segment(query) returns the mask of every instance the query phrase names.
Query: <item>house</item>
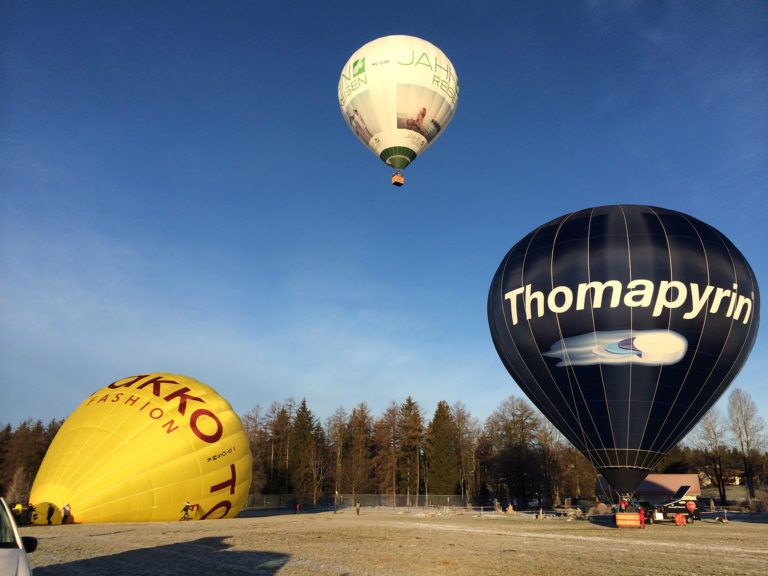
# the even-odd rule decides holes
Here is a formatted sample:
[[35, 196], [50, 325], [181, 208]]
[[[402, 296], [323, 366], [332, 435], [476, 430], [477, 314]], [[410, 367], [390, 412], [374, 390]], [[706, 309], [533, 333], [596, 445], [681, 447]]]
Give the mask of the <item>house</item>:
[[[693, 499], [701, 495], [701, 488], [698, 474], [649, 474], [634, 493], [634, 499], [640, 501], [646, 501], [652, 504], [659, 504], [672, 497], [682, 485], [691, 487], [684, 498]], [[598, 476], [595, 488], [595, 494], [599, 497], [605, 497], [612, 500], [618, 500], [620, 495], [614, 491], [602, 476]]]

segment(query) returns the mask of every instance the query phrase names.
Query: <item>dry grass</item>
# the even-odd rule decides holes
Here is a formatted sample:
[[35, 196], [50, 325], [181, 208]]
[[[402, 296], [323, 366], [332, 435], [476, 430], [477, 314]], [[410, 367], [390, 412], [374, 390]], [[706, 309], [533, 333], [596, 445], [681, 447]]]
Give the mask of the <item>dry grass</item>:
[[609, 516], [591, 521], [548, 518], [538, 522], [526, 514], [431, 514], [418, 511], [364, 510], [358, 518], [353, 511], [243, 518], [203, 522], [56, 526], [23, 528], [24, 534], [38, 536], [40, 548], [30, 556], [36, 576], [105, 574], [109, 576], [167, 574], [196, 574], [359, 575], [512, 574], [603, 575], [608, 570], [624, 574], [768, 574], [768, 515], [729, 514], [729, 524], [716, 523], [713, 518], [682, 527], [666, 524], [649, 526], [646, 530], [612, 528]]

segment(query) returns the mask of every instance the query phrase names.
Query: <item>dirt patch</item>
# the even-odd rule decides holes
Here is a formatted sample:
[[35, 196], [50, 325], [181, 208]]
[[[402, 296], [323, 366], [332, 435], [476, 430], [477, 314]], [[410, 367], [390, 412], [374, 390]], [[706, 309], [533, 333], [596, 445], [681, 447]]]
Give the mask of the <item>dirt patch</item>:
[[710, 519], [680, 527], [669, 524], [648, 526], [647, 530], [612, 528], [606, 522], [549, 518], [539, 521], [528, 515], [433, 514], [420, 511], [365, 510], [357, 517], [352, 509], [337, 513], [293, 514], [198, 522], [112, 524], [26, 527], [21, 532], [39, 538], [39, 549], [29, 557], [37, 576], [97, 575], [120, 576], [134, 575], [275, 574], [279, 576], [308, 575], [363, 575], [378, 576], [458, 574], [477, 575], [514, 574], [603, 575], [610, 566], [612, 572], [627, 574], [662, 574], [763, 575], [768, 573], [768, 515], [741, 515], [725, 525]]

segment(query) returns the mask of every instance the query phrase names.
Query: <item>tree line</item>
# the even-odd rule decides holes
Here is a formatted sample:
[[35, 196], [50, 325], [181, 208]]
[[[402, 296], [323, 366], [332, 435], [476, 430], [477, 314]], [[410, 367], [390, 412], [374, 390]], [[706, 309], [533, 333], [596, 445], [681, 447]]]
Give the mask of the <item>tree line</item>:
[[264, 412], [259, 405], [244, 415], [243, 421], [254, 459], [252, 494], [299, 494], [315, 502], [322, 496], [346, 494], [378, 494], [404, 497], [407, 505], [415, 504], [417, 496], [426, 494], [455, 495], [465, 502], [489, 502], [494, 498], [505, 501], [568, 496], [591, 495], [595, 485], [595, 472], [587, 460], [560, 437], [529, 403], [517, 397], [506, 398], [482, 426], [461, 402], [453, 405], [440, 401], [431, 417], [409, 396], [401, 403], [392, 402], [379, 416], [374, 416], [363, 401], [349, 413], [341, 406], [324, 423], [314, 415], [304, 400], [297, 403], [291, 399], [273, 404]]
[[[295, 494], [313, 504], [343, 494], [380, 494], [417, 506], [419, 495], [454, 495], [458, 502], [475, 505], [544, 503], [557, 504], [567, 498], [593, 498], [596, 478], [594, 467], [542, 417], [527, 400], [513, 396], [503, 400], [482, 424], [463, 404], [440, 401], [430, 416], [410, 396], [401, 403], [393, 402], [377, 417], [363, 401], [348, 412], [341, 406], [324, 421], [315, 415], [304, 400], [275, 402], [266, 411], [258, 405], [241, 417], [253, 457], [252, 494]], [[757, 405], [745, 391], [735, 388], [729, 395], [726, 413], [713, 408], [684, 443], [673, 449], [654, 471], [665, 473], [700, 473], [719, 489], [721, 500], [726, 500], [726, 488], [736, 474], [744, 478], [751, 498], [767, 479], [768, 455], [765, 450], [765, 422], [757, 412]], [[0, 493], [15, 501], [25, 501], [44, 454], [63, 421], [53, 420], [47, 424], [29, 419], [13, 430], [9, 424], [0, 431]]]

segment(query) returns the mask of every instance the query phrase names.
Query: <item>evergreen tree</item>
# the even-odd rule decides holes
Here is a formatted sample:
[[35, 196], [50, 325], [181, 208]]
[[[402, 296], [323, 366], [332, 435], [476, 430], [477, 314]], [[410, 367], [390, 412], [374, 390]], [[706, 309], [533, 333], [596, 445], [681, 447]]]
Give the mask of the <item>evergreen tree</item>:
[[400, 442], [398, 422], [399, 418], [399, 406], [393, 401], [381, 417], [374, 422], [374, 438], [375, 446], [374, 467], [378, 491], [383, 494], [391, 494], [393, 507], [396, 503], [396, 499], [398, 479], [398, 464], [400, 453]]
[[432, 419], [427, 428], [427, 455], [429, 470], [429, 489], [432, 494], [455, 494], [459, 486], [460, 475], [457, 430], [449, 405], [444, 401], [439, 401]]
[[464, 502], [468, 503], [471, 496], [477, 495], [478, 481], [477, 452], [477, 446], [480, 429], [477, 419], [472, 417], [465, 405], [458, 401], [451, 409], [456, 427], [457, 448], [459, 459], [459, 478], [460, 492]]
[[332, 469], [333, 488], [335, 496], [335, 504], [340, 504], [337, 500], [342, 491], [342, 487], [344, 478], [344, 466], [345, 462], [348, 458], [346, 452], [349, 444], [347, 423], [348, 417], [343, 407], [339, 407], [328, 420], [327, 425], [327, 438], [329, 463]]
[[289, 474], [294, 492], [301, 494], [313, 494], [313, 467], [314, 461], [313, 452], [315, 448], [315, 433], [316, 421], [303, 398], [296, 411], [290, 435], [291, 452], [289, 459]]
[[354, 498], [356, 494], [371, 492], [375, 490], [373, 471], [374, 433], [374, 421], [366, 404], [362, 402], [352, 411], [347, 424], [347, 437], [348, 447], [345, 453], [344, 479], [343, 490], [351, 492]]
[[289, 462], [291, 454], [290, 441], [292, 422], [293, 401], [289, 399], [284, 406], [276, 402], [271, 405], [266, 417], [266, 427], [268, 432], [267, 461], [266, 471], [267, 479], [266, 491], [270, 493], [290, 493], [291, 489], [289, 473]]
[[420, 488], [420, 467], [424, 429], [423, 419], [418, 404], [409, 396], [400, 407], [398, 419], [400, 442], [399, 460], [398, 464], [400, 493], [406, 495], [406, 505], [411, 507], [411, 496], [416, 494], [416, 500], [418, 504], [418, 495]]

